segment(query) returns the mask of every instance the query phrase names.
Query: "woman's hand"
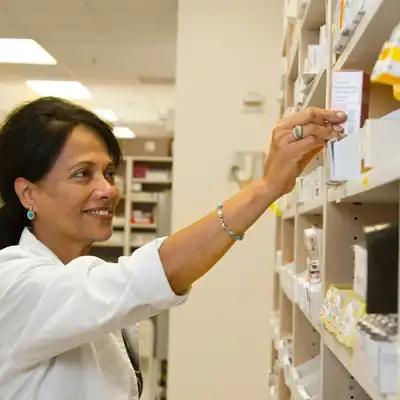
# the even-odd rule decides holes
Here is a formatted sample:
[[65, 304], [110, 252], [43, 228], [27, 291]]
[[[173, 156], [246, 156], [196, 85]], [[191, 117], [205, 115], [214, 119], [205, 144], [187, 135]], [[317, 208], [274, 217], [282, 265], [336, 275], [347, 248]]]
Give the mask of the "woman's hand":
[[273, 132], [270, 148], [264, 171], [264, 180], [268, 188], [273, 190], [277, 198], [289, 192], [294, 188], [297, 176], [300, 174], [313, 158], [326, 144], [330, 139], [342, 137], [343, 130], [339, 124], [343, 123], [346, 118], [345, 113], [334, 111], [315, 108], [308, 108], [285, 119], [279, 121]]

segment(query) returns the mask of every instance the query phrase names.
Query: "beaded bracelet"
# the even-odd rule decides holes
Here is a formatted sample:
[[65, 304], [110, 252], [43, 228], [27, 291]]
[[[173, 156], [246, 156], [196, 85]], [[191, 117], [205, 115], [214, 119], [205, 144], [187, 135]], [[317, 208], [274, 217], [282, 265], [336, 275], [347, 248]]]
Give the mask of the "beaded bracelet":
[[217, 207], [217, 212], [222, 228], [232, 237], [237, 241], [239, 241], [243, 240], [244, 236], [244, 234], [242, 235], [235, 234], [233, 231], [229, 230], [229, 229], [225, 223], [224, 218], [224, 216], [222, 208], [222, 204], [219, 204]]

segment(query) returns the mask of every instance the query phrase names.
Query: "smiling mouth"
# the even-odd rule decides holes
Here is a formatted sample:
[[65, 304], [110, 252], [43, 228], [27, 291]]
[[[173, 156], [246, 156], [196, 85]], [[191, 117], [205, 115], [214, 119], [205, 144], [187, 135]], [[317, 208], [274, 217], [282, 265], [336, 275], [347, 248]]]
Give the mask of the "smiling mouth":
[[113, 214], [113, 210], [109, 208], [99, 208], [97, 209], [91, 209], [83, 211], [84, 214], [87, 215], [95, 216], [99, 217], [108, 218], [108, 219], [112, 218]]

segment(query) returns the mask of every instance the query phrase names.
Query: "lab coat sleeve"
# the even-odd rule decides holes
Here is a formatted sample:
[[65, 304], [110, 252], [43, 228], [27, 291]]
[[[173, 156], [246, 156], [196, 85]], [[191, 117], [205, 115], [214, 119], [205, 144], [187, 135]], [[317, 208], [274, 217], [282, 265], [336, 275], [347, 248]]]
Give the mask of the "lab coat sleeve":
[[189, 294], [177, 297], [171, 289], [160, 260], [158, 251], [163, 239], [158, 239], [139, 249], [128, 257], [120, 257], [118, 263], [107, 263], [96, 257], [80, 257], [65, 266], [56, 266], [39, 258], [28, 257], [23, 261], [30, 264], [28, 269], [11, 284], [1, 300], [12, 310], [23, 310], [23, 312], [11, 313], [5, 320], [6, 325], [21, 324], [21, 331], [9, 352], [10, 361], [18, 368], [25, 368], [81, 345], [92, 341], [101, 335], [116, 331], [148, 318], [161, 311], [184, 302]]

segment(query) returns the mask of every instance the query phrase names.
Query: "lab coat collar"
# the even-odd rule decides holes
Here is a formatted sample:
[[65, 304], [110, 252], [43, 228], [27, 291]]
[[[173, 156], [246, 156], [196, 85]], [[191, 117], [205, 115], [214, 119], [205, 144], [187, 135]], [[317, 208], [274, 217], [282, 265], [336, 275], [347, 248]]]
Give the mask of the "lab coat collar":
[[46, 246], [40, 241], [36, 237], [31, 231], [29, 227], [25, 227], [23, 231], [20, 239], [19, 244], [22, 248], [26, 249], [40, 256], [52, 259], [58, 263], [62, 264], [61, 260]]

